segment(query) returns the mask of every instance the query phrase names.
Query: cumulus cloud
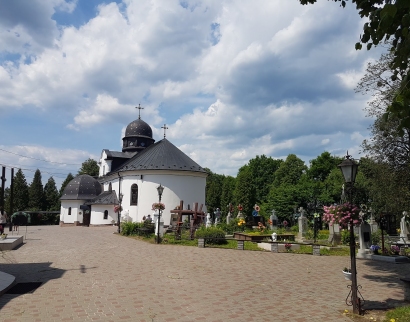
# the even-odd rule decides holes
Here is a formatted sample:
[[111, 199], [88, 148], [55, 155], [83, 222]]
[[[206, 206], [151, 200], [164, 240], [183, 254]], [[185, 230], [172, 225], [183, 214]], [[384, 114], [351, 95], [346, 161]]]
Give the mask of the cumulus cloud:
[[[298, 1], [259, 1], [249, 2], [205, 0], [187, 1], [150, 0], [114, 2], [100, 2], [93, 18], [78, 26], [67, 24], [61, 25], [51, 18], [56, 10], [71, 12], [82, 3], [61, 0], [31, 1], [28, 10], [18, 11], [21, 0], [10, 2], [1, 0], [9, 15], [0, 23], [5, 31], [0, 33], [0, 40], [4, 45], [0, 50], [0, 113], [26, 113], [35, 109], [51, 117], [59, 109], [67, 114], [66, 127], [81, 133], [84, 129], [110, 128], [113, 123], [123, 128], [138, 116], [134, 108], [139, 102], [145, 108], [141, 117], [152, 126], [156, 139], [162, 138], [161, 124], [168, 123], [167, 137], [200, 164], [217, 172], [235, 174], [238, 168], [256, 155], [264, 154], [280, 158], [292, 152], [310, 160], [327, 148], [334, 153], [360, 145], [360, 137], [366, 137], [369, 123], [362, 110], [368, 98], [356, 96], [352, 90], [364, 71], [366, 61], [379, 52], [357, 52], [353, 49], [363, 23], [352, 6], [343, 9], [331, 2], [323, 2], [310, 6], [301, 6]], [[91, 153], [97, 155], [105, 145], [97, 135], [88, 137]], [[30, 7], [38, 15], [28, 17]], [[19, 58], [8, 53], [19, 53]], [[114, 133], [117, 142], [120, 133]]]

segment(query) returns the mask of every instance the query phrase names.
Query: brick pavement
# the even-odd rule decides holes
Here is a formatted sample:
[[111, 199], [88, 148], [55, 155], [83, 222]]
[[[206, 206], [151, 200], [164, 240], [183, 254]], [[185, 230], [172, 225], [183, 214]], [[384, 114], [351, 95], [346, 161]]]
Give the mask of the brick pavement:
[[[344, 303], [348, 290], [341, 272], [342, 268], [349, 265], [349, 257], [334, 257], [220, 249], [151, 244], [114, 234], [115, 227], [90, 227], [28, 226], [27, 239], [22, 247], [13, 251], [3, 251], [0, 260], [0, 270], [16, 276], [16, 282], [27, 282], [40, 281], [45, 283], [32, 294], [18, 295], [5, 294], [0, 299], [0, 321], [170, 321], [292, 321], [296, 322], [317, 321], [347, 322], [351, 320], [340, 313], [348, 307]], [[362, 292], [369, 306], [402, 305], [403, 292], [397, 274], [410, 275], [410, 264], [395, 264], [358, 260], [358, 281], [363, 287]]]

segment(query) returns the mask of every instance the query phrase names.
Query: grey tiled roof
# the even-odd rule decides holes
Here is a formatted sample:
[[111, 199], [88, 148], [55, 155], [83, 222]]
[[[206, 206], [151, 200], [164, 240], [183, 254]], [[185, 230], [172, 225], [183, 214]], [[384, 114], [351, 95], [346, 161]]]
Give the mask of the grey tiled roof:
[[134, 170], [154, 170], [156, 169], [167, 170], [190, 171], [206, 173], [204, 169], [175, 146], [165, 138], [164, 139], [153, 144], [137, 154], [131, 159], [127, 161], [117, 169], [114, 172]]
[[140, 119], [137, 119], [130, 123], [127, 127], [125, 133], [125, 137], [136, 136], [142, 136], [150, 138], [152, 138], [152, 130], [150, 126], [147, 123]]
[[61, 197], [60, 200], [87, 200], [92, 199], [99, 195], [102, 191], [102, 187], [100, 183], [95, 179], [88, 175], [84, 174], [76, 177], [69, 182], [65, 188]]
[[107, 158], [107, 159], [118, 158], [126, 158], [128, 159], [134, 156], [135, 154], [135, 152], [124, 152], [112, 151], [105, 149], [104, 151], [106, 152]]
[[104, 205], [102, 204], [114, 205], [119, 204], [119, 202], [117, 198], [116, 191], [105, 191], [100, 194], [100, 195], [89, 202], [85, 203], [88, 204], [99, 204]]

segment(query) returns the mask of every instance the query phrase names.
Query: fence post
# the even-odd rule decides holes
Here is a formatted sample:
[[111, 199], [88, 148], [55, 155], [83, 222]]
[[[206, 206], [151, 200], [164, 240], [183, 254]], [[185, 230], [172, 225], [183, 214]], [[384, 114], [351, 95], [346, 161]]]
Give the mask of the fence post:
[[320, 245], [317, 245], [316, 244], [312, 245], [312, 247], [313, 255], [320, 256]]
[[273, 242], [272, 244], [271, 242], [271, 252], [277, 253], [279, 252], [278, 248], [278, 244], [277, 242]]
[[244, 241], [242, 240], [238, 240], [237, 243], [237, 249], [240, 250], [244, 250]]
[[198, 238], [198, 247], [200, 248], [204, 248], [205, 246], [205, 239], [203, 238]]

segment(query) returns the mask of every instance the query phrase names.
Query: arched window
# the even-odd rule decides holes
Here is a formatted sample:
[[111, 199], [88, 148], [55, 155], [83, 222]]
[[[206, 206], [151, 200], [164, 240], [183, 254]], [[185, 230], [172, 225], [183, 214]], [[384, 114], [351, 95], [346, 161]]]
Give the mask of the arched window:
[[133, 184], [131, 187], [131, 196], [130, 205], [137, 205], [138, 203], [138, 186], [137, 184]]
[[69, 207], [68, 210], [68, 215], [71, 215], [71, 207]]
[[103, 218], [104, 220], [108, 219], [108, 210], [105, 210], [104, 213], [104, 217]]

